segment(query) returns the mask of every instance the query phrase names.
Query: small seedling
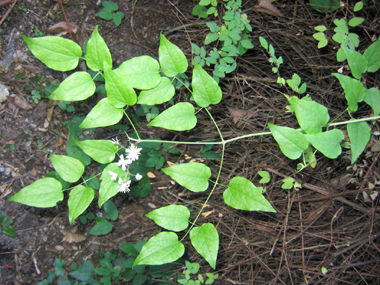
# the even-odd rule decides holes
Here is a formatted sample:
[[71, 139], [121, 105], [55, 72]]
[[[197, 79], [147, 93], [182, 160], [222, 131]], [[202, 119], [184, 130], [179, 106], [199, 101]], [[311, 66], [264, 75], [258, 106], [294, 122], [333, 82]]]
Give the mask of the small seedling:
[[39, 29], [35, 29], [34, 32], [34, 33], [36, 37], [43, 36], [43, 34]]
[[102, 2], [102, 4], [104, 7], [101, 11], [97, 13], [98, 16], [103, 19], [108, 21], [112, 19], [117, 27], [121, 24], [123, 17], [124, 19], [124, 15], [121, 11], [117, 11], [119, 8], [117, 4], [112, 2], [106, 1]]
[[41, 99], [41, 95], [40, 91], [34, 90], [31, 92], [32, 98], [35, 104], [38, 104]]
[[17, 237], [17, 236], [12, 225], [10, 225], [14, 222], [10, 219], [10, 217], [4, 214], [0, 214], [0, 233], [3, 232], [3, 233], [8, 235], [12, 237]]

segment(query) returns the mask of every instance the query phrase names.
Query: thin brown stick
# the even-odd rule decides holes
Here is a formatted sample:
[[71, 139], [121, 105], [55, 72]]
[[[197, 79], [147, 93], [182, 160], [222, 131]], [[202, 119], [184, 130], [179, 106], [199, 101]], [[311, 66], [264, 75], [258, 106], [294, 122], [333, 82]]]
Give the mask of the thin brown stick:
[[[12, 5], [7, 11], [1, 19], [0, 21], [0, 25], [1, 25], [12, 10], [15, 5], [17, 1], [18, 0], [15, 0], [12, 4]], [[9, 4], [8, 2], [7, 4]]]
[[70, 25], [67, 18], [64, 7], [62, 1], [63, 0], [59, 0], [63, 13], [66, 23], [68, 30], [69, 33], [72, 40], [73, 40], [73, 37], [71, 31]]

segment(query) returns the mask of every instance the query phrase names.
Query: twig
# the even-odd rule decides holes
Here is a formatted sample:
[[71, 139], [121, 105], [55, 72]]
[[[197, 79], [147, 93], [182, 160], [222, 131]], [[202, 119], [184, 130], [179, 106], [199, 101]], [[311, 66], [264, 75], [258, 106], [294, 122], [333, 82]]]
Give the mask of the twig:
[[71, 40], [73, 40], [73, 36], [72, 35], [70, 26], [66, 15], [62, 1], [63, 0], [59, 0], [64, 16], [68, 30], [69, 34], [70, 34]]
[[[14, 2], [13, 2], [11, 7], [9, 8], [0, 21], [0, 25], [2, 24], [11, 11], [15, 5], [17, 1], [18, 0], [14, 0]], [[0, 3], [2, 4], [5, 2]], [[8, 4], [10, 3], [5, 3]]]

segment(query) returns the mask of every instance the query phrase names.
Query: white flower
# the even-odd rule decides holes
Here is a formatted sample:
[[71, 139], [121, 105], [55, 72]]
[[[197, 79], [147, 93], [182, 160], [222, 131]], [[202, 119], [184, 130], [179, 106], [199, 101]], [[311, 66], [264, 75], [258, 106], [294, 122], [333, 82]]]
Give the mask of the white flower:
[[133, 144], [131, 144], [125, 151], [127, 154], [127, 158], [133, 161], [138, 160], [139, 158], [140, 152], [142, 149], [143, 148], [138, 148]]
[[135, 179], [137, 180], [141, 180], [143, 176], [138, 173], [135, 175]]
[[125, 161], [123, 154], [122, 156], [121, 154], [119, 160], [116, 164], [116, 165], [121, 166], [122, 170], [125, 171], [126, 171], [126, 166], [132, 163], [132, 160], [127, 158]]
[[108, 173], [111, 177], [111, 180], [116, 180], [117, 178], [117, 173], [111, 172], [113, 171], [108, 171]]
[[[121, 193], [125, 193], [130, 191], [129, 186], [130, 188], [131, 180], [130, 180], [125, 183], [121, 183], [121, 184], [118, 188], [117, 190]], [[120, 180], [121, 180], [119, 177], [119, 183], [120, 185]]]
[[111, 143], [114, 144], [119, 144], [119, 141], [117, 137], [115, 139], [111, 139]]

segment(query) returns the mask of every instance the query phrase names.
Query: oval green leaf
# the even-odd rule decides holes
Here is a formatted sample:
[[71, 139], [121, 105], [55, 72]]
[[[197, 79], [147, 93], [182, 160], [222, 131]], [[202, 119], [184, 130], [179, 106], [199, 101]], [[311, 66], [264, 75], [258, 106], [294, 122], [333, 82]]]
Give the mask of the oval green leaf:
[[34, 182], [30, 185], [24, 188], [16, 194], [9, 198], [8, 201], [12, 201], [20, 203], [26, 205], [34, 207], [45, 208], [52, 207], [56, 206], [57, 202], [61, 201], [64, 197], [62, 189], [62, 185], [59, 181], [54, 178], [43, 178]]
[[121, 64], [119, 68], [115, 69], [114, 72], [120, 76], [129, 85], [134, 88], [141, 89], [150, 89], [156, 87], [160, 83], [161, 77], [159, 73], [159, 65], [158, 61], [153, 58], [149, 56], [141, 56], [139, 57], [135, 57]]
[[125, 176], [125, 172], [118, 166], [114, 163], [111, 163], [104, 169], [100, 178], [102, 180], [100, 185], [99, 192], [99, 197], [98, 204], [99, 208], [109, 199], [116, 195], [118, 193], [118, 189], [119, 185], [116, 180], [111, 180], [111, 175], [107, 172], [111, 171], [116, 174], [120, 177], [124, 177]]
[[156, 118], [149, 123], [148, 126], [153, 126], [171, 130], [180, 131], [190, 130], [190, 129], [194, 128], [197, 122], [197, 119], [194, 113], [195, 111], [194, 107], [190, 103], [186, 102], [181, 102], [167, 109], [156, 117]]
[[62, 155], [58, 155], [50, 154], [50, 159], [54, 168], [59, 175], [66, 181], [73, 183], [78, 181], [81, 177], [84, 172], [84, 165], [77, 159], [68, 156]]
[[366, 89], [365, 94], [366, 94], [364, 100], [366, 103], [372, 107], [374, 114], [374, 116], [378, 116], [380, 113], [380, 90], [375, 87], [373, 87], [369, 89]]
[[159, 55], [159, 61], [161, 65], [162, 70], [166, 76], [171, 77], [175, 77], [179, 73], [185, 73], [188, 67], [188, 63], [186, 58], [182, 51], [175, 45], [168, 40], [166, 38], [162, 33], [160, 38]]
[[175, 89], [173, 85], [171, 83], [170, 79], [166, 77], [163, 77], [159, 85], [152, 89], [144, 91], [141, 91], [138, 98], [138, 104], [142, 104], [151, 105], [161, 104], [170, 100], [175, 94]]
[[104, 69], [105, 87], [107, 94], [108, 100], [111, 105], [116, 108], [123, 108], [127, 104], [130, 106], [136, 104], [137, 98], [136, 92], [131, 86], [127, 84], [123, 78], [113, 71], [107, 63], [104, 63]]
[[329, 119], [328, 109], [322, 105], [312, 100], [308, 97], [303, 97], [302, 99], [298, 99], [296, 96], [290, 97], [292, 98], [287, 98], [293, 109], [297, 118], [297, 120], [301, 127], [305, 132], [309, 134], [313, 134], [318, 133], [322, 131], [322, 127], [328, 123]]
[[77, 101], [84, 100], [88, 98], [94, 94], [96, 89], [96, 86], [90, 74], [86, 72], [75, 72], [64, 80], [58, 87], [49, 97], [49, 99], [56, 100], [73, 101]]
[[291, 159], [295, 159], [299, 158], [302, 154], [304, 150], [306, 150], [308, 146], [308, 142], [304, 135], [298, 131], [291, 128], [278, 126], [272, 124], [268, 124], [270, 130], [277, 143], [278, 143], [281, 150], [284, 155]]
[[203, 69], [195, 60], [194, 62], [194, 66], [192, 82], [193, 94], [194, 99], [197, 104], [201, 107], [207, 107], [211, 104], [217, 104], [221, 101], [222, 97], [222, 92], [219, 86], [211, 76], [205, 71]]
[[70, 224], [72, 224], [74, 220], [86, 210], [91, 203], [93, 199], [95, 194], [93, 189], [89, 187], [86, 187], [82, 185], [77, 185], [70, 191], [69, 196], [68, 202], [69, 214], [69, 220]]
[[177, 182], [177, 183], [193, 192], [201, 192], [207, 190], [209, 184], [208, 180], [211, 176], [211, 172], [210, 168], [205, 165], [201, 163], [193, 162], [195, 163], [188, 163], [176, 165], [171, 167], [162, 169], [163, 172], [168, 175]]
[[171, 232], [162, 232], [149, 239], [147, 243], [143, 246], [140, 253], [134, 262], [133, 266], [145, 264], [150, 265], [161, 265], [167, 263], [173, 262], [182, 257], [184, 253], [185, 249], [183, 244], [178, 241], [178, 237], [175, 233]]
[[80, 58], [82, 54], [81, 47], [76, 43], [70, 40], [59, 37], [53, 36], [42, 37], [36, 38], [30, 38], [22, 35], [24, 41], [26, 42], [33, 55], [47, 66], [52, 69], [63, 72], [67, 71], [72, 70], [77, 67]]
[[104, 70], [103, 64], [106, 63], [112, 68], [112, 59], [111, 54], [105, 42], [98, 32], [98, 26], [96, 26], [87, 44], [87, 51], [85, 56], [88, 67], [92, 70], [96, 71], [100, 70]]
[[366, 50], [363, 55], [367, 59], [368, 65], [368, 72], [375, 72], [379, 70], [380, 66], [380, 53], [378, 52], [380, 49], [380, 37], [375, 41], [377, 42], [372, 43]]
[[351, 70], [352, 75], [357, 79], [361, 79], [363, 73], [367, 71], [368, 65], [366, 57], [354, 50], [352, 50], [346, 47], [342, 46], [343, 49], [346, 55], [349, 66]]
[[242, 177], [234, 177], [229, 183], [229, 188], [226, 189], [223, 194], [223, 199], [227, 205], [236, 209], [251, 211], [276, 212], [276, 211], [271, 205], [265, 198], [262, 193], [264, 188], [260, 187], [257, 187], [247, 179]]
[[189, 224], [188, 220], [190, 216], [190, 212], [187, 207], [180, 205], [170, 205], [168, 206], [159, 208], [146, 214], [146, 218], [147, 217], [153, 220], [158, 225], [168, 230], [178, 232], [186, 229]]
[[351, 19], [350, 20], [348, 23], [349, 26], [354, 27], [358, 26], [359, 25], [364, 22], [365, 19], [360, 17], [355, 17]]
[[79, 127], [82, 128], [92, 128], [110, 126], [115, 124], [119, 122], [123, 116], [123, 109], [118, 109], [113, 106], [108, 102], [108, 98], [104, 98], [98, 102], [89, 113]]
[[337, 73], [332, 73], [339, 81], [341, 85], [344, 90], [346, 99], [348, 103], [349, 108], [353, 111], [357, 111], [358, 107], [357, 103], [362, 102], [365, 96], [366, 90], [366, 89], [360, 81], [356, 79]]
[[190, 236], [191, 242], [194, 247], [201, 256], [205, 258], [205, 260], [209, 263], [211, 267], [215, 270], [218, 251], [219, 249], [219, 237], [218, 232], [214, 225], [210, 223], [206, 223], [199, 227], [194, 227], [190, 232]]
[[104, 235], [109, 233], [112, 231], [113, 225], [107, 221], [106, 220], [102, 220], [102, 221], [98, 223], [90, 230], [90, 234], [93, 235]]
[[360, 123], [356, 123], [348, 124], [347, 127], [348, 136], [349, 136], [351, 144], [351, 149], [352, 155], [351, 164], [353, 164], [356, 160], [362, 153], [365, 149], [370, 139], [371, 135], [371, 130], [367, 123], [365, 122], [358, 122]]
[[74, 140], [77, 145], [88, 155], [93, 159], [98, 162], [104, 164], [105, 164], [109, 163], [113, 161], [115, 157], [115, 154], [118, 150], [118, 146], [110, 141], [108, 140], [90, 140], [78, 141]]
[[327, 157], [333, 159], [337, 158], [341, 153], [341, 146], [340, 144], [344, 137], [342, 130], [334, 129], [329, 131], [321, 133], [315, 134], [309, 134], [305, 135], [308, 141], [319, 151]]

